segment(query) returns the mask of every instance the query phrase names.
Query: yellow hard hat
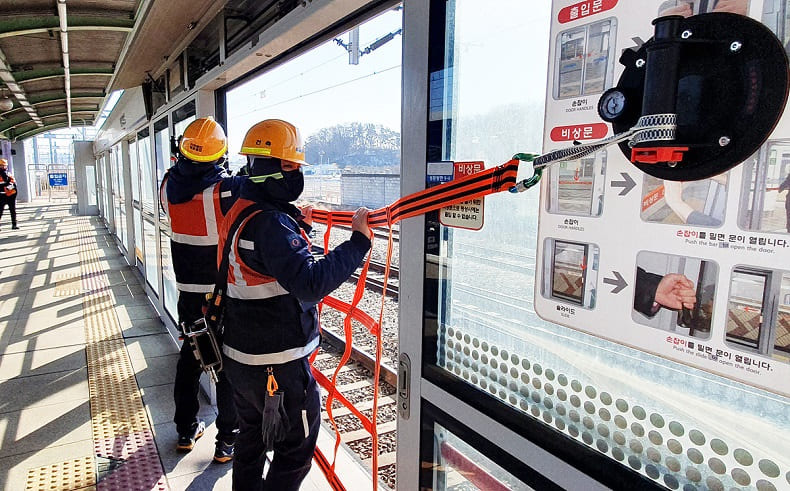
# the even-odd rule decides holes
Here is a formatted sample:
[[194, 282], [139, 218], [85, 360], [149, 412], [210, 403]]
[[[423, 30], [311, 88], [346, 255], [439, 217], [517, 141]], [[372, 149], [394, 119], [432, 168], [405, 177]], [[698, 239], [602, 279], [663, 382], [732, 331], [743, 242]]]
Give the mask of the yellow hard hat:
[[191, 123], [185, 130], [180, 142], [179, 147], [181, 154], [193, 161], [202, 162], [211, 162], [219, 159], [227, 152], [227, 142], [225, 134], [222, 128], [211, 116], [197, 119]]
[[0, 166], [7, 166], [7, 160], [3, 158], [0, 158]]
[[295, 126], [285, 121], [277, 119], [267, 119], [252, 126], [245, 135], [240, 152], [241, 155], [249, 155], [275, 158], [303, 165], [309, 165], [304, 161], [305, 155], [300, 134]]

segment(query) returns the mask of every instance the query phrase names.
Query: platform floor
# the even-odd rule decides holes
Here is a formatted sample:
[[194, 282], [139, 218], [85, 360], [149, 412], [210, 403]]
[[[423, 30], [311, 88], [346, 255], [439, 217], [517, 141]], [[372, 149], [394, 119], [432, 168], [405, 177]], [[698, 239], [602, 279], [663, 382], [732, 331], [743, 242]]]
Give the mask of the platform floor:
[[[7, 215], [0, 223], [0, 446], [0, 489], [146, 489], [201, 490], [231, 488], [231, 465], [212, 464], [216, 408], [205, 401], [200, 412], [209, 429], [190, 454], [175, 453], [172, 388], [179, 347], [140, 285], [139, 274], [126, 263], [112, 238], [97, 217], [78, 217], [72, 204], [35, 203], [18, 205], [19, 230], [11, 230]], [[370, 478], [345, 454], [337, 464], [348, 489], [371, 489]], [[302, 490], [331, 489], [316, 465], [302, 486]], [[327, 431], [323, 431], [319, 442], [333, 442]]]

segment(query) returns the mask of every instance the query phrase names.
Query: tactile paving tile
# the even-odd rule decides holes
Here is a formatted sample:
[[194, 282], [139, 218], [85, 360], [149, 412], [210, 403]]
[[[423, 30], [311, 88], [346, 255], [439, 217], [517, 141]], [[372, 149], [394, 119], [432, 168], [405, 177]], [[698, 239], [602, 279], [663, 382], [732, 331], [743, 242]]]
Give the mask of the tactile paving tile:
[[759, 310], [753, 311], [746, 311], [735, 308], [729, 308], [728, 314], [727, 334], [748, 340], [757, 341], [759, 335], [761, 323], [761, 313]]
[[776, 327], [776, 336], [775, 347], [786, 350], [790, 349], [790, 315], [780, 311], [780, 317], [778, 320]]
[[60, 275], [56, 279], [56, 284], [53, 296], [57, 297], [72, 296], [82, 294], [82, 283], [80, 275], [74, 275]]
[[95, 439], [95, 447], [98, 455], [112, 455], [114, 459], [120, 459], [123, 463], [112, 472], [103, 477], [98, 486], [99, 489], [118, 490], [118, 489], [167, 490], [163, 472], [154, 439], [153, 433], [148, 430], [122, 435], [118, 435], [113, 438], [103, 440]]
[[103, 474], [95, 487], [100, 490], [111, 489], [168, 490], [166, 478], [161, 464], [151, 428], [112, 302], [106, 271], [102, 268], [97, 249], [97, 236], [87, 217], [80, 222], [80, 258], [82, 274], [83, 304], [86, 338], [86, 353], [94, 449], [97, 457], [111, 460], [117, 464]]
[[133, 432], [139, 432], [149, 427], [148, 420], [123, 340], [112, 340], [92, 344], [87, 347], [88, 375], [93, 434], [95, 439], [104, 439]]
[[90, 489], [95, 489], [95, 463], [93, 457], [88, 456], [77, 459], [32, 469], [28, 471], [26, 482], [26, 490], [60, 490], [65, 491]]

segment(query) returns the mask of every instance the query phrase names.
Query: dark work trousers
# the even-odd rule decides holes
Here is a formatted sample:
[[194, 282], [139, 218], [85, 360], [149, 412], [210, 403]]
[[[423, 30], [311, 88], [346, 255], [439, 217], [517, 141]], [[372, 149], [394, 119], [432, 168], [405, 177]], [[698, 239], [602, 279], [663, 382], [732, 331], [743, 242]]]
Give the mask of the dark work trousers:
[[787, 232], [790, 233], [790, 190], [787, 191], [789, 191], [785, 198], [786, 220], [786, 224]]
[[232, 386], [239, 418], [240, 431], [236, 442], [232, 481], [234, 490], [275, 491], [297, 490], [310, 469], [320, 426], [320, 397], [316, 382], [312, 375], [307, 357], [283, 364], [271, 366], [280, 391], [284, 392], [284, 405], [290, 424], [286, 439], [274, 444], [273, 456], [266, 478], [262, 478], [265, 460], [264, 445], [262, 435], [262, 420], [266, 395], [267, 367], [242, 364], [224, 357], [224, 366]]
[[[175, 414], [174, 421], [177, 427], [178, 434], [189, 434], [192, 424], [196, 422], [199, 409], [199, 379], [203, 372], [193, 352], [189, 341], [184, 339], [177, 364], [174, 388]], [[216, 424], [218, 431], [217, 439], [229, 444], [234, 443], [238, 426], [236, 409], [233, 400], [233, 394], [223, 370], [218, 373], [217, 394], [217, 413]], [[179, 292], [178, 306], [179, 318], [185, 322], [192, 322], [203, 316], [202, 310], [205, 294], [189, 292]]]
[[16, 193], [11, 196], [7, 196], [4, 192], [0, 192], [0, 219], [1, 219], [5, 207], [8, 206], [11, 216], [12, 227], [17, 227], [17, 222], [16, 211], [15, 206], [17, 194]]

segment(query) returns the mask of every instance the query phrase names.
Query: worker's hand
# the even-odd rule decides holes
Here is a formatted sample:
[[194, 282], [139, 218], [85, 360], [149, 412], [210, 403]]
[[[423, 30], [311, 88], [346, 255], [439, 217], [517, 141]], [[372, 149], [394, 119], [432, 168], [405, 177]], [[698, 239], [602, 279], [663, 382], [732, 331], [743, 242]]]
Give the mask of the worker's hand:
[[694, 285], [688, 278], [681, 274], [670, 273], [664, 276], [660, 281], [655, 294], [655, 302], [667, 308], [678, 310], [684, 307], [692, 310], [697, 301]]
[[681, 5], [669, 8], [660, 12], [659, 11], [659, 16], [663, 16], [678, 15], [685, 17], [689, 17], [693, 15], [693, 11], [690, 4], [685, 2], [681, 4]]
[[748, 0], [719, 0], [713, 10], [713, 12], [724, 12], [733, 13], [741, 15], [748, 15]]
[[370, 210], [364, 207], [361, 207], [357, 209], [352, 218], [352, 231], [357, 231], [361, 233], [367, 237], [371, 237], [371, 231], [368, 225], [368, 217]]
[[689, 217], [694, 210], [688, 203], [683, 200], [683, 182], [679, 181], [664, 181], [663, 185], [665, 202], [676, 215], [685, 223], [687, 223]]
[[303, 216], [302, 221], [308, 225], [312, 227], [312, 216], [313, 206], [311, 205], [307, 205], [303, 207], [300, 210]]
[[728, 177], [729, 173], [725, 172], [711, 177], [710, 179], [715, 182], [723, 186], [726, 186], [728, 181]]

